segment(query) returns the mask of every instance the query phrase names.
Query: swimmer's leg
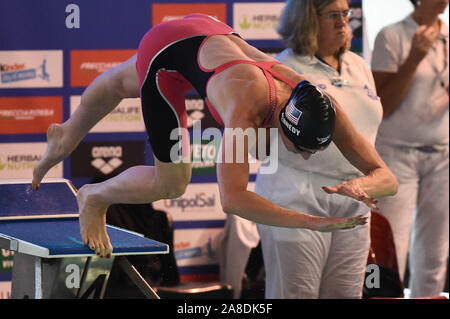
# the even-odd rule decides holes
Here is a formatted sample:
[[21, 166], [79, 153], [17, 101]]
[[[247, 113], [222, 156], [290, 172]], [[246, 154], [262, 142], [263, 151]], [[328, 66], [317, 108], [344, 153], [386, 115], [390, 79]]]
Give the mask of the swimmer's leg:
[[83, 186], [79, 191], [77, 195], [80, 216], [79, 216], [81, 236], [84, 243], [102, 257], [107, 257], [111, 254], [113, 249], [106, 231], [106, 213], [109, 206], [113, 204], [122, 203], [148, 203], [162, 199], [177, 198], [183, 194], [191, 178], [191, 163], [168, 163], [160, 162], [155, 157], [155, 166], [138, 166], [132, 167], [115, 177], [98, 184], [88, 184]]
[[136, 68], [136, 56], [134, 56], [115, 68], [109, 70], [102, 74], [93, 81], [84, 92], [82, 96], [80, 105], [67, 121], [62, 124], [51, 124], [47, 131], [47, 149], [40, 161], [36, 164], [33, 173], [32, 185], [34, 189], [38, 188], [41, 181], [50, 169], [69, 155], [78, 145], [83, 138], [87, 135], [91, 128], [116, 107], [124, 97], [139, 97], [139, 83]]
[[114, 178], [98, 184], [85, 185], [80, 190], [77, 197], [80, 215], [80, 228], [83, 242], [102, 256], [106, 256], [111, 253], [112, 249], [110, 241], [106, 231], [106, 213], [109, 206], [118, 203], [148, 203], [162, 199], [176, 198], [183, 194], [191, 177], [190, 150], [189, 138], [182, 138], [181, 150], [182, 162], [174, 163], [179, 158], [172, 158], [172, 151], [178, 142], [172, 140], [173, 132], [187, 133], [187, 113], [185, 103], [185, 92], [188, 84], [176, 70], [174, 63], [175, 58], [170, 51], [160, 51], [157, 57], [151, 56], [151, 52], [158, 52], [162, 47], [155, 51], [153, 46], [159, 46], [158, 41], [152, 42], [147, 35], [141, 42], [136, 62], [140, 83], [140, 93], [142, 108], [142, 113], [155, 161], [155, 167], [142, 166], [132, 167]]

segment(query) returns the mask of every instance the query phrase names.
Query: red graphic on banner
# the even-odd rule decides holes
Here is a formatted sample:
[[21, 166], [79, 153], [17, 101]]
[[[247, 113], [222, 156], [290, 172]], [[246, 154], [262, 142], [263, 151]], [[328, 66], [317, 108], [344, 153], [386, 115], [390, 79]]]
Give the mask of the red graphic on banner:
[[136, 50], [71, 50], [71, 87], [84, 87], [89, 85], [97, 76], [111, 68], [115, 67], [131, 57], [138, 51]]
[[193, 13], [201, 13], [209, 15], [225, 23], [226, 23], [226, 3], [189, 3], [187, 4], [153, 4], [152, 11], [152, 25], [154, 26], [163, 22], [179, 18], [182, 18], [187, 15]]
[[62, 123], [63, 119], [63, 101], [62, 97], [0, 97], [0, 134], [29, 134], [46, 133], [48, 126], [52, 123]]

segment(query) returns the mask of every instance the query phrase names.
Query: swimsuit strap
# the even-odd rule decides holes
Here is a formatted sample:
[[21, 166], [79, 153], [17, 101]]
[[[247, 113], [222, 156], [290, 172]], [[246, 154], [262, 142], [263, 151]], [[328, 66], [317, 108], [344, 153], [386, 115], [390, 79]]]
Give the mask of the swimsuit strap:
[[277, 95], [276, 86], [273, 77], [269, 71], [264, 68], [262, 69], [265, 75], [269, 85], [269, 99], [271, 107], [271, 108], [265, 119], [263, 121], [262, 127], [266, 127], [266, 126], [272, 118], [276, 108], [277, 102]]
[[275, 78], [285, 83], [291, 87], [292, 89], [296, 87], [297, 83], [296, 83], [284, 76], [277, 72], [272, 69], [272, 66], [278, 64], [282, 64], [281, 62], [277, 61], [271, 61], [269, 62], [264, 62], [262, 63], [267, 64], [267, 71], [271, 73]]
[[273, 75], [276, 79], [280, 80], [285, 83], [289, 85], [291, 88], [295, 88], [297, 84], [286, 77], [273, 70], [272, 67], [273, 65], [282, 64], [281, 62], [275, 60], [271, 61], [261, 61], [239, 60], [235, 60], [223, 64], [214, 69], [215, 70], [215, 74], [217, 74], [223, 71], [229, 67], [234, 65], [243, 63], [255, 65], [268, 72]]

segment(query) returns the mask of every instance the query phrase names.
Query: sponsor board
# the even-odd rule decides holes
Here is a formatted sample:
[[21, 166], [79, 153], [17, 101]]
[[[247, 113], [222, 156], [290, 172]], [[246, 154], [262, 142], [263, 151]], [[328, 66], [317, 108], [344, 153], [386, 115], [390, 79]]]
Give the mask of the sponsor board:
[[174, 221], [205, 220], [222, 220], [226, 218], [226, 216], [221, 207], [219, 189], [217, 183], [192, 183], [187, 186], [186, 192], [181, 197], [174, 199], [166, 199], [157, 201], [153, 203], [154, 208], [159, 210], [168, 211], [172, 216]]
[[117, 66], [131, 57], [138, 51], [136, 50], [72, 50], [70, 53], [70, 69], [71, 87], [83, 87], [87, 86], [99, 75], [107, 70]]
[[[206, 265], [218, 265], [218, 251], [220, 236], [223, 230], [223, 227], [211, 228], [207, 228], [183, 229], [175, 229], [174, 240], [174, 252], [178, 267]], [[254, 191], [255, 182], [250, 182], [247, 188], [250, 191]], [[208, 184], [203, 184], [204, 190], [211, 188]], [[194, 277], [198, 280], [198, 275], [203, 275], [197, 273]], [[184, 276], [187, 282], [188, 276]], [[172, 211], [169, 212], [173, 215]]]
[[191, 151], [192, 167], [192, 175], [212, 175], [216, 174], [216, 161], [220, 144], [216, 141], [211, 142], [202, 140], [202, 144], [194, 143], [196, 144], [191, 143], [190, 147]]
[[6, 299], [10, 298], [11, 288], [11, 284], [13, 264], [14, 252], [6, 249], [1, 249], [0, 258], [0, 299]]
[[71, 167], [70, 169], [72, 177], [88, 177], [101, 179], [108, 178], [116, 175], [133, 166], [144, 165], [145, 161], [145, 141], [120, 141], [118, 142], [81, 142], [79, 146], [75, 149], [71, 156]]
[[262, 48], [259, 50], [270, 56], [274, 58], [274, 60], [277, 56], [277, 55], [281, 53], [284, 49], [283, 47], [280, 47], [276, 48]]
[[19, 51], [10, 50], [12, 51], [0, 51], [0, 88], [38, 88], [59, 87], [63, 86], [63, 50], [41, 50]]
[[0, 299], [10, 299], [11, 295], [11, 281], [0, 281]]
[[187, 96], [185, 101], [186, 109], [188, 115], [187, 122], [187, 128], [192, 128], [194, 123], [194, 121], [202, 121], [203, 124], [205, 120], [205, 112], [207, 108], [203, 99], [199, 96]]
[[362, 11], [361, 2], [354, 1], [350, 3], [350, 8], [353, 12], [352, 16], [349, 21], [349, 25], [352, 30], [353, 36], [352, 45], [351, 50], [356, 53], [362, 55], [363, 47], [362, 48], [363, 39], [362, 41], [363, 35], [363, 22], [362, 18], [363, 16]]
[[209, 228], [207, 229], [183, 229], [175, 230], [174, 239], [174, 252], [178, 267], [188, 266], [205, 265], [218, 264], [218, 258], [214, 240], [223, 230], [220, 228]]
[[[145, 132], [145, 125], [143, 119], [141, 107], [141, 103], [139, 98], [133, 98], [131, 99], [123, 99], [116, 108], [106, 116], [90, 130], [91, 133], [108, 132]], [[70, 96], [70, 106], [71, 114], [73, 114], [79, 105], [81, 100], [81, 96]]]
[[201, 125], [203, 129], [211, 127], [222, 129], [222, 126], [218, 124], [216, 120], [214, 119], [207, 106], [203, 99], [198, 95], [187, 94], [185, 99], [186, 109], [188, 117], [187, 122], [187, 127], [188, 129], [192, 128], [195, 121], [201, 121]]
[[[33, 169], [36, 164], [42, 157], [47, 147], [47, 143], [4, 143], [0, 145], [0, 178], [5, 179], [12, 179], [10, 178], [19, 179], [30, 179], [32, 176]], [[63, 165], [62, 162], [52, 168], [45, 176], [49, 178], [59, 178], [63, 177]]]
[[46, 133], [48, 126], [52, 123], [62, 123], [63, 119], [63, 102], [62, 97], [0, 97], [0, 134], [33, 134]]
[[11, 272], [13, 267], [13, 263], [14, 251], [12, 251], [5, 249], [1, 249], [0, 262], [0, 273], [3, 275], [0, 277], [4, 277], [3, 274], [5, 273], [9, 273]]
[[[187, 127], [189, 131], [191, 143], [190, 145], [192, 165], [192, 175], [216, 175], [216, 161], [220, 144], [220, 140], [214, 140], [214, 136], [203, 136], [204, 129], [212, 128], [223, 129], [216, 121], [211, 114], [204, 100], [198, 95], [187, 95], [185, 101], [188, 118], [187, 119]], [[203, 134], [199, 139], [201, 143], [195, 142], [194, 141], [195, 130], [199, 128]]]
[[[192, 164], [192, 175], [215, 175], [216, 173], [217, 158], [220, 146], [215, 140], [211, 142], [202, 140], [202, 144], [191, 144]], [[258, 170], [262, 163], [254, 157], [249, 153], [249, 174], [257, 174]]]
[[183, 4], [153, 4], [152, 9], [152, 25], [154, 26], [160, 23], [176, 19], [182, 18], [187, 15], [193, 13], [201, 13], [209, 15], [225, 23], [226, 23], [226, 3], [185, 3]]
[[[220, 195], [218, 183], [192, 183], [187, 186], [185, 193], [181, 197], [174, 199], [166, 199], [157, 201], [153, 203], [154, 209], [166, 211], [170, 213], [174, 221], [201, 221], [206, 220], [210, 221], [215, 220], [225, 220], [227, 215], [223, 212], [220, 200]], [[252, 192], [254, 188], [254, 182], [249, 182], [247, 189]]]
[[[90, 132], [96, 133], [107, 132], [145, 132], [145, 125], [143, 120], [141, 102], [140, 98], [131, 98], [122, 100], [117, 107], [92, 128]], [[194, 121], [201, 121], [203, 128], [214, 127], [221, 128], [219, 124], [214, 120], [205, 103], [198, 95], [188, 95], [185, 100], [187, 115], [188, 113], [187, 127], [192, 128]], [[79, 105], [81, 100], [81, 96], [70, 96], [70, 104], [71, 114], [73, 114]]]
[[253, 2], [251, 3], [233, 3], [233, 29], [245, 39], [258, 40], [268, 40], [281, 39], [280, 35], [278, 34], [276, 30], [282, 10], [285, 4], [284, 2], [263, 2], [257, 3]]
[[[223, 136], [223, 127], [216, 122], [202, 98], [197, 95], [188, 95], [186, 98], [186, 107], [188, 116], [187, 127], [189, 130], [191, 145], [190, 143], [193, 175], [214, 175], [216, 172], [216, 163], [221, 141]], [[254, 159], [250, 154], [250, 173], [255, 174], [261, 163]], [[209, 135], [206, 130], [210, 129], [215, 128], [221, 131], [214, 131], [218, 134]], [[217, 139], [217, 135], [220, 135], [220, 139]], [[200, 134], [196, 133], [201, 130]], [[201, 140], [201, 144], [197, 142]]]
[[1, 249], [0, 252], [0, 299], [9, 299], [11, 294], [11, 284], [13, 264], [14, 252], [6, 249]]

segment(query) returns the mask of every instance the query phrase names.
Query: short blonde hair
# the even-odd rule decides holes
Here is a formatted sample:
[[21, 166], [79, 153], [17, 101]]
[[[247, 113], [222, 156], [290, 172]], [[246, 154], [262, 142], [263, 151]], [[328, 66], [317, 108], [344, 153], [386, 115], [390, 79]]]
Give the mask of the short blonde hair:
[[[313, 56], [318, 51], [318, 41], [317, 41], [319, 29], [317, 14], [326, 6], [336, 1], [337, 0], [287, 0], [281, 16], [277, 30], [281, 36], [286, 47], [291, 48], [296, 54]], [[341, 48], [338, 53], [342, 53], [347, 48]]]

